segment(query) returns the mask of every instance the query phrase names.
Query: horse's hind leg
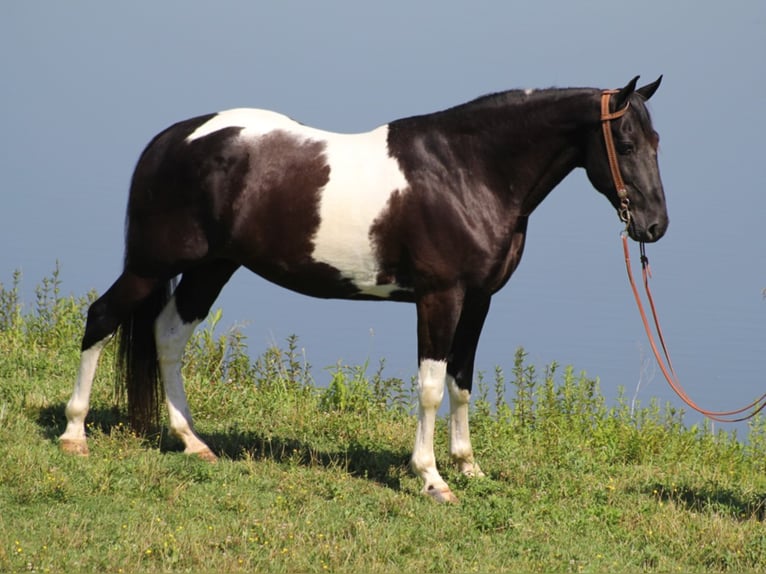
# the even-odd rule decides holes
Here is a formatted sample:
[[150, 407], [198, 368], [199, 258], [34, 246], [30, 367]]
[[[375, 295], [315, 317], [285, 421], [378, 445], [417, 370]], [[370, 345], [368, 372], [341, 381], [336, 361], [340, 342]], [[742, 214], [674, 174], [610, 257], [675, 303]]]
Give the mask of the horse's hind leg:
[[219, 260], [185, 272], [178, 287], [168, 303], [159, 315], [155, 324], [155, 334], [161, 378], [163, 382], [168, 409], [170, 430], [184, 443], [185, 453], [194, 454], [208, 461], [216, 461], [216, 456], [194, 431], [192, 419], [184, 387], [181, 371], [184, 349], [195, 328], [206, 316], [223, 286], [240, 265], [227, 261]]
[[88, 450], [85, 429], [85, 421], [89, 408], [89, 400], [98, 360], [102, 350], [124, 319], [136, 305], [146, 298], [156, 286], [156, 280], [139, 277], [125, 271], [102, 297], [96, 300], [90, 307], [88, 311], [85, 333], [82, 340], [80, 366], [72, 395], [67, 404], [65, 411], [68, 425], [59, 440], [60, 448], [66, 452], [87, 456]]

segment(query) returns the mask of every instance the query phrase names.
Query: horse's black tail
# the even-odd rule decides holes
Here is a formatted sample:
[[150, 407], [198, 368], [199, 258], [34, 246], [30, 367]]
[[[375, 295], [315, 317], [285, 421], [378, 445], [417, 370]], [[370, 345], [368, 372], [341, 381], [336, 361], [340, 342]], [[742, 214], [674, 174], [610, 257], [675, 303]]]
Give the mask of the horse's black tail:
[[172, 290], [172, 280], [158, 285], [150, 295], [139, 304], [123, 322], [120, 328], [119, 345], [116, 360], [116, 389], [119, 396], [127, 393], [128, 414], [132, 428], [139, 434], [146, 435], [154, 428], [159, 426], [159, 409], [163, 394], [159, 371], [154, 329], [154, 324], [159, 314], [169, 300]]

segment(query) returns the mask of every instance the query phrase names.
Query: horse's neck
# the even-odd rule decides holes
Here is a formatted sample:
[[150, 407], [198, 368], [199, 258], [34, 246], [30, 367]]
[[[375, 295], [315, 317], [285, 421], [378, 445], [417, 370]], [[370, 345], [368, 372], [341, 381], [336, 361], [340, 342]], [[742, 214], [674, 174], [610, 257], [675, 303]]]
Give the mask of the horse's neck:
[[409, 142], [406, 147], [411, 145], [412, 139], [434, 137], [433, 149], [443, 146], [442, 155], [453, 161], [447, 167], [454, 169], [460, 165], [476, 177], [482, 178], [485, 185], [512, 211], [526, 215], [532, 212], [554, 187], [584, 161], [584, 135], [589, 124], [598, 125], [599, 111], [597, 91], [584, 89], [547, 90], [522, 97], [519, 92], [510, 92], [481, 98], [473, 102], [430, 115], [407, 118], [390, 124], [392, 140]]
[[513, 182], [509, 185], [520, 194], [520, 207], [523, 215], [529, 215], [565, 177], [575, 169], [580, 163], [580, 150], [574, 146], [566, 146], [556, 153], [541, 157], [541, 161], [536, 164], [536, 169], [527, 171], [527, 177], [515, 185]]
[[501, 183], [496, 192], [503, 194], [511, 194], [513, 203], [520, 208], [522, 214], [529, 215], [552, 190], [575, 168], [583, 165], [585, 140], [584, 134], [590, 124], [596, 125], [598, 114], [597, 101], [581, 96], [568, 102], [562, 101], [557, 105], [551, 103], [548, 110], [534, 109], [526, 122], [514, 109], [515, 116], [505, 120], [501, 118], [481, 136], [485, 141], [488, 152], [481, 161], [487, 162], [487, 168], [497, 174], [497, 181]]

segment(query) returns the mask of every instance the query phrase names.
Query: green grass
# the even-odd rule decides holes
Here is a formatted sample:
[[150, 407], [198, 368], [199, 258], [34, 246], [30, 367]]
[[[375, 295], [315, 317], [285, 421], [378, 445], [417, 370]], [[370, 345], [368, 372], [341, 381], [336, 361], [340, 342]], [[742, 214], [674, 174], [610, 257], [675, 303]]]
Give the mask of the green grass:
[[55, 441], [66, 423], [63, 411], [76, 374], [84, 309], [93, 296], [63, 297], [58, 269], [38, 287], [36, 300], [27, 307], [20, 301], [18, 273], [0, 293], [0, 571], [5, 572], [605, 572], [741, 572], [766, 570], [766, 424], [762, 418], [753, 423], [746, 441], [706, 427], [686, 427], [680, 412], [654, 404], [631, 409], [626, 400], [607, 405], [595, 381], [570, 367], [528, 365], [522, 349], [509, 357], [509, 366], [477, 381], [471, 426], [477, 457], [488, 478], [467, 480], [448, 464], [445, 420], [439, 423], [437, 451], [439, 465], [462, 504], [440, 506], [420, 494], [421, 486], [407, 468], [415, 427], [412, 383], [386, 377], [382, 368], [336, 365], [326, 386], [316, 386], [293, 338], [251, 360], [243, 336], [235, 330], [219, 335], [212, 327], [222, 319], [217, 312], [189, 347], [186, 369], [187, 387], [198, 430], [222, 459], [213, 465], [182, 455], [180, 443], [163, 433], [147, 438], [135, 437], [113, 395], [110, 350], [104, 355], [96, 381], [88, 423], [91, 457], [79, 458], [61, 454]]

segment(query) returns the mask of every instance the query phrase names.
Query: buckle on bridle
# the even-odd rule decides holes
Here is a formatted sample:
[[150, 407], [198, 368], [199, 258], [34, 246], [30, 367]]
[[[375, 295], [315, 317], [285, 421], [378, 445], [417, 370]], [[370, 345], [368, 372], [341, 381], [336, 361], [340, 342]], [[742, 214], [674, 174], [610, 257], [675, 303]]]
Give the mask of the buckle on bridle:
[[[631, 219], [631, 215], [629, 207], [630, 202], [626, 194], [621, 198], [620, 207], [618, 211], [619, 218], [622, 222], [626, 224], [626, 229], [630, 225]], [[624, 188], [623, 190], [618, 190], [618, 194], [621, 191], [624, 193]]]

